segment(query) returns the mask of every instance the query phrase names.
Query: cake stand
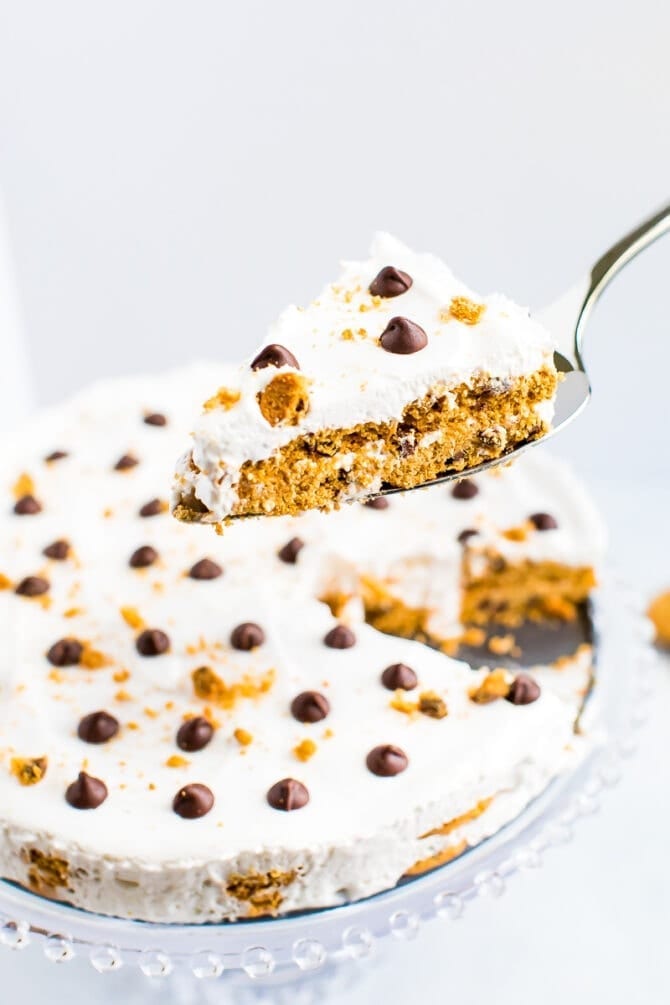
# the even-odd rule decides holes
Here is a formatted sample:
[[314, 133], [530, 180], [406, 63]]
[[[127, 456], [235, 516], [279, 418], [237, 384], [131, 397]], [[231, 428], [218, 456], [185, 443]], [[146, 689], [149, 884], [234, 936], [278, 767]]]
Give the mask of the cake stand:
[[[355, 980], [363, 960], [372, 962], [395, 940], [412, 939], [428, 922], [445, 923], [468, 914], [468, 906], [477, 898], [497, 899], [520, 871], [537, 869], [551, 849], [569, 841], [580, 818], [594, 813], [606, 791], [618, 781], [626, 760], [636, 750], [638, 733], [645, 720], [658, 660], [650, 642], [651, 632], [638, 597], [610, 571], [594, 603], [597, 686], [582, 718], [597, 742], [574, 772], [555, 781], [516, 819], [486, 841], [445, 866], [368, 899], [344, 906], [281, 918], [212, 925], [162, 925], [108, 918], [46, 900], [0, 880], [0, 943], [16, 951], [38, 944], [47, 959], [60, 964], [84, 960], [102, 975], [123, 971], [126, 1003], [133, 1001], [133, 987], [144, 1002], [152, 988], [159, 990], [161, 1002], [257, 1001], [269, 995], [273, 1002], [314, 1002], [330, 991], [342, 993]], [[114, 1001], [118, 1001], [120, 982], [116, 979]]]

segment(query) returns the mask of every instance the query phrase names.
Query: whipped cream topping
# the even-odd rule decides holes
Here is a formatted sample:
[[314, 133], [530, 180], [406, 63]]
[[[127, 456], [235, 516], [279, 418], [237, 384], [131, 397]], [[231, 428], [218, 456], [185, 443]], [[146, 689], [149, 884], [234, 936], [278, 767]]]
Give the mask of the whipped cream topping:
[[[503, 382], [535, 372], [545, 366], [553, 367], [553, 346], [549, 333], [530, 317], [527, 310], [499, 294], [483, 297], [466, 287], [442, 261], [432, 255], [415, 253], [390, 235], [382, 233], [375, 238], [367, 261], [344, 263], [339, 279], [326, 287], [312, 304], [304, 308], [289, 306], [271, 328], [266, 343], [283, 345], [297, 358], [301, 374], [308, 379], [309, 409], [297, 426], [269, 423], [261, 412], [257, 397], [280, 372], [274, 366], [253, 370], [248, 359], [236, 370], [227, 387], [240, 397], [234, 404], [206, 410], [195, 424], [191, 449], [178, 465], [174, 496], [177, 502], [193, 493], [219, 521], [231, 512], [237, 499], [235, 488], [242, 464], [266, 459], [297, 436], [329, 429], [349, 428], [367, 422], [381, 423], [400, 418], [407, 404], [431, 393], [441, 394], [484, 375]], [[427, 343], [424, 349], [405, 355], [383, 350], [379, 339], [391, 319], [398, 316], [409, 319], [426, 333]], [[388, 298], [372, 297], [368, 287], [381, 269], [391, 264], [412, 276], [412, 286], [401, 295]], [[449, 311], [453, 298], [465, 298], [484, 308], [476, 324], [468, 324]], [[541, 404], [541, 419], [550, 420], [551, 403]]]
[[[227, 367], [198, 366], [157, 377], [116, 380], [95, 385], [58, 409], [41, 414], [3, 454], [0, 473], [0, 709], [0, 870], [26, 883], [25, 848], [36, 848], [70, 862], [69, 897], [86, 908], [158, 920], [207, 920], [244, 914], [248, 908], [225, 891], [229, 872], [271, 868], [297, 870], [298, 879], [285, 889], [282, 909], [332, 904], [389, 886], [415, 861], [445, 842], [422, 843], [419, 835], [492, 796], [501, 798], [465, 836], [493, 830], [579, 757], [585, 743], [572, 729], [591, 665], [583, 656], [568, 687], [563, 672], [538, 669], [542, 698], [526, 707], [500, 700], [484, 706], [472, 703], [467, 693], [485, 674], [414, 642], [381, 635], [363, 623], [360, 608], [351, 604], [346, 615], [357, 644], [341, 651], [324, 645], [324, 636], [337, 622], [317, 598], [325, 570], [369, 563], [392, 541], [401, 559], [425, 552], [441, 505], [457, 511], [444, 488], [393, 501], [385, 513], [361, 507], [325, 518], [238, 521], [219, 538], [206, 527], [180, 525], [160, 505], [151, 517], [139, 513], [168, 486], [176, 446], [186, 434], [193, 408], [214, 379], [224, 384], [231, 374]], [[445, 701], [449, 714], [441, 719], [398, 711], [379, 679], [385, 667], [400, 661], [414, 668], [420, 683], [415, 693], [432, 691]], [[522, 499], [549, 508], [542, 467], [504, 496], [511, 471], [482, 488], [480, 520], [498, 524], [497, 512], [516, 515]], [[206, 784], [214, 796], [214, 808], [198, 820], [186, 820], [172, 812], [172, 800], [184, 784]], [[109, 796], [94, 810], [74, 810], [64, 795], [81, 770], [104, 781]], [[370, 749], [388, 742], [404, 749], [410, 766], [394, 778], [378, 778], [365, 767]], [[186, 753], [176, 745], [176, 733], [187, 715], [208, 714], [217, 728], [203, 750]], [[266, 802], [267, 789], [286, 776], [306, 785], [310, 803], [295, 812], [279, 812]], [[101, 709], [118, 719], [119, 733], [104, 744], [88, 744], [77, 736], [80, 719]], [[300, 723], [290, 714], [291, 701], [306, 689], [326, 695], [331, 712], [318, 723]], [[45, 655], [59, 638], [79, 639], [86, 652], [85, 665], [53, 667]], [[228, 686], [223, 704], [195, 696], [191, 673], [206, 665]], [[246, 653], [230, 646], [231, 631], [242, 622], [257, 622], [266, 634], [264, 644]], [[47, 758], [46, 775], [35, 785], [21, 786], [11, 769], [16, 758]], [[142, 628], [160, 629], [169, 637], [169, 650], [155, 657], [141, 656], [135, 643]], [[401, 516], [404, 508], [426, 524], [424, 539], [378, 531], [389, 518], [416, 534], [414, 516]], [[18, 596], [16, 586], [29, 575], [47, 580], [48, 590], [36, 597]], [[215, 580], [192, 579], [188, 571], [205, 557], [224, 569]], [[280, 561], [276, 552], [295, 535], [306, 541], [295, 565]], [[146, 545], [158, 554], [146, 568], [131, 568], [130, 556]], [[48, 558], [42, 552], [57, 539], [70, 542], [66, 560]], [[29, 494], [39, 502], [40, 512], [17, 516], [14, 503]], [[564, 548], [569, 548], [568, 502], [559, 509], [552, 507], [563, 523]], [[163, 413], [166, 425], [146, 424], [147, 414]], [[138, 461], [117, 469], [123, 455]], [[581, 533], [576, 505], [573, 535]], [[68, 455], [46, 463], [55, 450]]]

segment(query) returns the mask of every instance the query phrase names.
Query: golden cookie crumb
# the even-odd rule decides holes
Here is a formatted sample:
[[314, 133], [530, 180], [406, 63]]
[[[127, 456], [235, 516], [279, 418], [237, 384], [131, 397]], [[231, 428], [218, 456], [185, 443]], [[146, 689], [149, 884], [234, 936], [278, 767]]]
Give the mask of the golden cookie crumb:
[[36, 494], [34, 481], [28, 473], [22, 473], [19, 476], [13, 487], [13, 494], [16, 499], [19, 499], [25, 496], [33, 496]]
[[510, 633], [505, 635], [497, 636], [493, 636], [489, 639], [487, 644], [490, 652], [497, 656], [518, 655], [519, 652], [514, 635]]
[[211, 411], [215, 409], [220, 408], [227, 410], [231, 409], [240, 399], [240, 392], [223, 387], [222, 386], [215, 395], [210, 398], [204, 403], [203, 407], [205, 411]]
[[521, 542], [526, 540], [532, 526], [527, 523], [519, 526], [511, 527], [502, 531], [502, 536], [506, 539], [515, 542]]
[[107, 655], [96, 649], [86, 643], [79, 661], [81, 666], [90, 670], [97, 670], [105, 667], [109, 665], [111, 661]]
[[293, 752], [297, 759], [303, 762], [307, 761], [317, 752], [317, 745], [313, 740], [306, 738], [301, 741], [293, 748]]
[[447, 716], [448, 712], [446, 704], [442, 698], [435, 692], [431, 691], [426, 691], [419, 694], [418, 709], [420, 713], [432, 718], [441, 719]]
[[513, 674], [505, 669], [499, 668], [488, 673], [477, 686], [469, 691], [469, 696], [472, 701], [476, 703], [485, 704], [507, 696], [514, 678]]
[[3, 590], [10, 589], [12, 585], [12, 581], [8, 577], [1, 573], [0, 574], [0, 591]]
[[229, 685], [209, 667], [201, 667], [192, 672], [191, 676], [194, 690], [197, 697], [212, 702], [219, 707], [231, 710], [240, 699], [255, 699], [268, 692], [274, 683], [275, 671], [271, 669], [255, 677], [251, 675], [246, 675], [240, 680]]
[[246, 730], [238, 727], [234, 731], [234, 737], [240, 746], [246, 747], [251, 744], [253, 740], [252, 734]]
[[10, 762], [10, 772], [19, 782], [22, 786], [30, 786], [39, 783], [44, 776], [47, 770], [48, 760], [44, 757], [30, 758], [13, 757]]
[[124, 606], [120, 608], [121, 616], [127, 625], [134, 630], [141, 630], [144, 626], [144, 621], [136, 607], [128, 606]]
[[185, 767], [190, 764], [189, 760], [180, 755], [175, 755], [169, 756], [165, 762], [165, 766], [172, 768], [176, 768]]
[[657, 644], [670, 648], [670, 590], [660, 594], [654, 599], [650, 605], [647, 613], [655, 628], [655, 637]]
[[260, 411], [268, 423], [273, 426], [281, 424], [292, 425], [297, 425], [309, 410], [308, 379], [302, 374], [289, 372], [279, 374], [271, 380], [261, 392], [257, 395]]
[[113, 681], [117, 683], [124, 683], [131, 677], [130, 672], [126, 669], [121, 669], [114, 672], [112, 676]]
[[461, 296], [452, 298], [448, 311], [441, 311], [440, 320], [447, 320], [450, 316], [463, 323], [470, 325], [474, 325], [478, 323], [486, 308], [484, 304], [478, 303], [466, 297]]

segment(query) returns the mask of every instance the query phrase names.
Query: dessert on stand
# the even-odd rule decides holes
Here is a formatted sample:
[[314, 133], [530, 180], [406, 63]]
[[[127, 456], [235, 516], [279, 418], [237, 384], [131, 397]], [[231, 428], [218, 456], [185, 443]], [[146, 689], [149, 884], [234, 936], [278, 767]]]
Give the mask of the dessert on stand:
[[[175, 977], [165, 994], [193, 996], [193, 981], [242, 985], [285, 984], [290, 998], [297, 978], [315, 1000], [327, 984], [350, 979], [346, 961], [368, 959], [386, 938], [410, 938], [428, 918], [458, 918], [475, 897], [498, 895], [519, 870], [536, 867], [617, 780], [644, 718], [654, 666], [649, 627], [637, 599], [603, 568], [600, 518], [570, 471], [545, 458], [527, 460], [506, 471], [468, 477], [471, 468], [506, 451], [546, 430], [557, 379], [547, 335], [534, 326], [531, 342], [551, 362], [552, 386], [512, 401], [508, 379], [478, 391], [480, 403], [462, 416], [467, 435], [443, 457], [434, 446], [452, 434], [441, 418], [462, 403], [448, 380], [428, 431], [408, 409], [441, 378], [429, 367], [391, 417], [371, 419], [377, 448], [360, 435], [346, 459], [341, 449], [315, 451], [319, 471], [313, 496], [291, 475], [291, 450], [304, 451], [323, 432], [355, 431], [313, 405], [292, 349], [274, 342], [250, 363], [249, 373], [291, 378], [275, 396], [245, 371], [239, 396], [230, 368], [189, 368], [163, 376], [102, 383], [30, 422], [3, 455], [0, 470], [0, 618], [2, 623], [0, 749], [0, 942], [17, 950], [38, 941], [54, 963], [85, 957], [102, 974], [135, 965], [147, 978]], [[589, 305], [623, 263], [667, 228], [667, 209], [631, 234], [597, 264], [580, 311], [573, 356], [581, 368], [581, 327]], [[413, 255], [391, 241], [398, 262], [368, 278], [369, 314], [414, 288]], [[430, 344], [424, 326], [395, 314], [368, 348], [414, 358]], [[258, 408], [274, 435], [246, 444], [233, 460], [220, 448], [235, 425], [218, 421], [240, 405]], [[171, 520], [167, 489], [177, 438], [184, 442], [197, 400], [208, 402], [192, 451], [179, 466]], [[498, 308], [457, 289], [449, 304], [457, 323], [474, 326]], [[411, 488], [446, 471], [462, 470], [464, 479], [389, 500], [369, 498], [388, 486]], [[489, 420], [489, 395], [501, 405], [500, 437], [482, 436], [479, 419]], [[241, 514], [273, 514], [276, 519], [235, 521], [218, 537], [199, 523], [221, 523]], [[417, 455], [438, 459], [402, 481], [402, 460]], [[450, 276], [438, 262], [422, 260], [421, 268]], [[527, 404], [535, 399], [538, 424], [531, 429]], [[311, 414], [316, 428], [292, 429]]]

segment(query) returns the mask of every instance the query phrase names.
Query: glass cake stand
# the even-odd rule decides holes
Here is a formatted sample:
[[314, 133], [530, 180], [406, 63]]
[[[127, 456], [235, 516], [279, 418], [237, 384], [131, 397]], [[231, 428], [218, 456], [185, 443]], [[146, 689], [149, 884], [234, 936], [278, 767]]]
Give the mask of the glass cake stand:
[[[335, 908], [302, 913], [283, 918], [208, 925], [161, 925], [103, 917], [41, 898], [10, 883], [0, 881], [0, 944], [18, 951], [38, 942], [47, 960], [61, 964], [84, 959], [101, 975], [124, 970], [129, 986], [143, 980], [141, 1001], [156, 987], [162, 1002], [254, 1001], [271, 994], [272, 1001], [309, 1002], [322, 999], [330, 990], [345, 991], [361, 972], [355, 961], [372, 960], [395, 939], [409, 939], [433, 919], [448, 921], [463, 916], [474, 899], [499, 897], [518, 872], [539, 868], [546, 853], [570, 840], [579, 819], [594, 812], [606, 791], [618, 781], [626, 760], [636, 750], [638, 733], [646, 718], [646, 704], [653, 690], [658, 657], [651, 646], [651, 631], [638, 597], [610, 571], [594, 603], [593, 619], [597, 658], [597, 686], [582, 718], [598, 742], [574, 772], [555, 781], [512, 822], [475, 848], [443, 867], [365, 900]], [[115, 982], [114, 1000], [118, 1000], [119, 982]]]

